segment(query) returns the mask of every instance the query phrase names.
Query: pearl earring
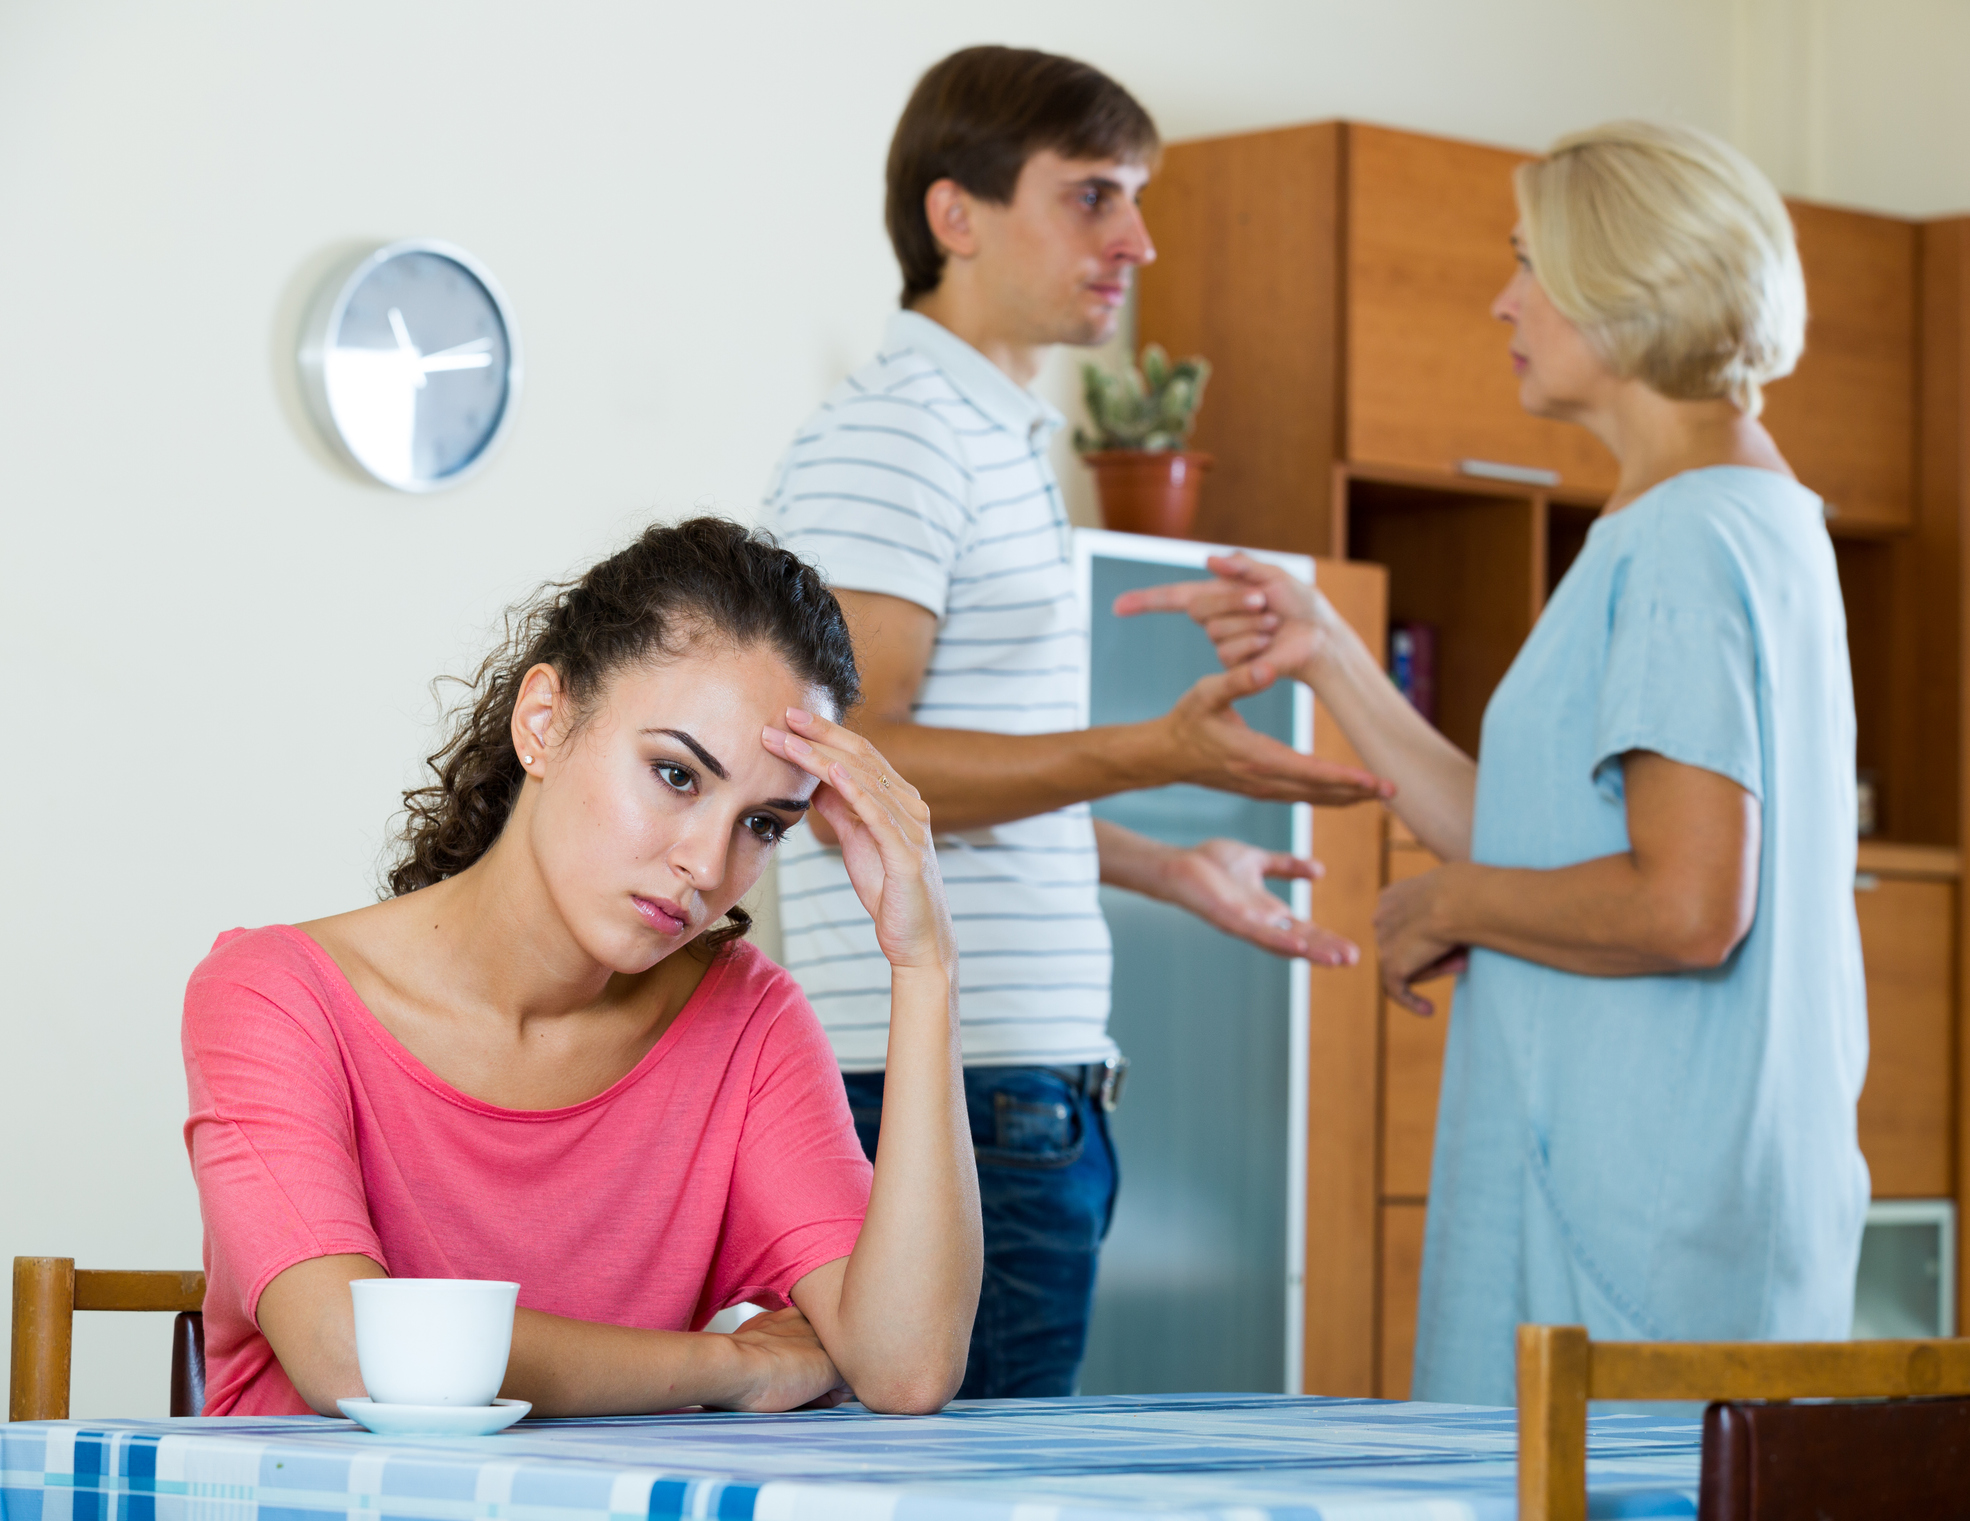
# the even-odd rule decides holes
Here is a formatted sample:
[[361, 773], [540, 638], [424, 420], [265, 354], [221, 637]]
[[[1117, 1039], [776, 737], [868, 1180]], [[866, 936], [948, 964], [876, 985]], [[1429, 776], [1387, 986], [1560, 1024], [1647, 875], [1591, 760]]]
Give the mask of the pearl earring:
[[534, 761], [533, 755], [522, 755], [523, 765], [531, 765]]

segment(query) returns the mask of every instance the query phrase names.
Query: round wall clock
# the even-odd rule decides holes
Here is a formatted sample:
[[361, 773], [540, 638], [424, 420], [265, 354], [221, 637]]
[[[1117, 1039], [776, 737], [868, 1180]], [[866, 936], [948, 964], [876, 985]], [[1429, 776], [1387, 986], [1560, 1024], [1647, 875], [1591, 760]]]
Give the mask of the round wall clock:
[[456, 485], [482, 468], [511, 424], [522, 376], [520, 344], [507, 301], [489, 271], [461, 249], [435, 240], [409, 239], [383, 245], [339, 269], [319, 290], [302, 333], [300, 356], [303, 388], [316, 419], [333, 446], [374, 479], [401, 491], [426, 492]]

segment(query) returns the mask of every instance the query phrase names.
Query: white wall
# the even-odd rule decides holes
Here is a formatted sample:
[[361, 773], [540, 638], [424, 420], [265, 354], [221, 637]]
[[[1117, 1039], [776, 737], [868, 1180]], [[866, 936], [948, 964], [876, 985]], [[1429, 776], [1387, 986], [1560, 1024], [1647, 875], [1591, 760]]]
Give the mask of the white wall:
[[[8, 819], [0, 908], [0, 1254], [63, 1254], [97, 1266], [186, 1266], [199, 1260], [198, 1210], [177, 1134], [185, 1106], [175, 1030], [184, 978], [219, 929], [334, 912], [369, 896], [385, 821], [430, 739], [429, 678], [468, 663], [501, 607], [540, 579], [577, 569], [652, 517], [701, 508], [750, 513], [794, 424], [876, 341], [896, 284], [879, 221], [883, 148], [915, 75], [952, 47], [994, 39], [1082, 54], [1134, 87], [1172, 138], [1341, 115], [1529, 146], [1611, 114], [1666, 114], [1739, 136], [1792, 188], [1913, 212], [1970, 204], [1957, 85], [1969, 21], [1949, 0], [1784, 5], [1696, 0], [1221, 0], [1217, 5], [1007, 0], [986, 10], [908, 3], [837, 6], [341, 0], [333, 5], [12, 0], [0, 12], [0, 619], [9, 733], [0, 742]], [[485, 258], [515, 299], [529, 358], [519, 427], [495, 468], [456, 493], [417, 500], [362, 485], [329, 464], [293, 411], [290, 354], [295, 311], [321, 261], [351, 239], [440, 234]], [[161, 1413], [165, 1362], [162, 1318], [85, 1317], [78, 1327], [76, 1412]]]

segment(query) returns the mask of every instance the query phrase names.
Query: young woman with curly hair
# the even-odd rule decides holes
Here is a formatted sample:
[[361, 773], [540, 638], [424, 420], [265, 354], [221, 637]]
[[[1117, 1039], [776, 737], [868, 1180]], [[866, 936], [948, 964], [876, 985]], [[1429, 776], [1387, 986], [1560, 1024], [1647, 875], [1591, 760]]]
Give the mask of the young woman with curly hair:
[[[205, 1216], [209, 1414], [327, 1413], [364, 1389], [355, 1356], [350, 1282], [378, 1276], [510, 1279], [522, 1284], [504, 1395], [531, 1401], [538, 1415], [633, 1413], [697, 1404], [776, 1410], [856, 1396], [875, 1409], [925, 1412], [946, 1402], [962, 1377], [980, 1273], [979, 1215], [959, 1064], [956, 951], [923, 803], [871, 745], [837, 723], [859, 696], [852, 646], [836, 600], [798, 557], [731, 523], [702, 519], [660, 528], [518, 612], [432, 764], [437, 780], [407, 795], [409, 818], [385, 901], [310, 923], [228, 932], [191, 977], [183, 1031], [192, 1113], [185, 1131]], [[882, 1144], [873, 1166], [864, 1158], [824, 1034], [793, 980], [746, 942], [739, 900], [810, 807], [829, 821], [890, 966], [892, 1013]], [[719, 1309], [748, 1300], [770, 1306], [730, 1336], [695, 1334]]]

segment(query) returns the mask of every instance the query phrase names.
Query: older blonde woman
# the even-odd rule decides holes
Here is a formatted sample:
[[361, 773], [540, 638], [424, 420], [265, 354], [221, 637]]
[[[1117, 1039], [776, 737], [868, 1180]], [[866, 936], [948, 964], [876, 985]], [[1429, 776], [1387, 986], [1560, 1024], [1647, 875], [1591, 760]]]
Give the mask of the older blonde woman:
[[1804, 289], [1788, 216], [1774, 189], [1740, 154], [1694, 130], [1624, 122], [1569, 137], [1518, 173], [1517, 271], [1496, 301], [1527, 410], [1588, 427], [1619, 459], [1619, 486], [1487, 709], [1475, 762], [1422, 722], [1320, 595], [1243, 557], [1213, 563], [1220, 580], [1133, 595], [1121, 611], [1183, 607], [1207, 627], [1227, 663], [1255, 662], [1311, 683], [1371, 769], [1399, 784], [1393, 806], [1445, 865], [1387, 890], [1376, 918], [1383, 976], [1392, 999], [1428, 1014], [1409, 984], [1465, 965], [1449, 1036], [1434, 1162], [1414, 1379], [1417, 1398], [1498, 1404], [1513, 1400], [1513, 1328], [1519, 1321], [1584, 1322], [1597, 1338], [1836, 1338], [1846, 1335], [1868, 1184], [1854, 1118], [1866, 1060], [1865, 996], [1851, 888], [1855, 858], [1854, 722], [1842, 603], [1820, 500], [1798, 483], [1758, 418], [1761, 383], [1790, 371], [1803, 347]]

